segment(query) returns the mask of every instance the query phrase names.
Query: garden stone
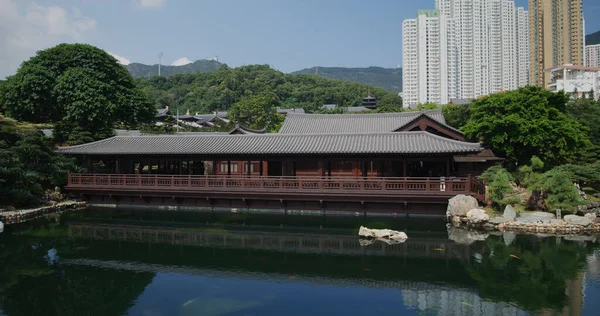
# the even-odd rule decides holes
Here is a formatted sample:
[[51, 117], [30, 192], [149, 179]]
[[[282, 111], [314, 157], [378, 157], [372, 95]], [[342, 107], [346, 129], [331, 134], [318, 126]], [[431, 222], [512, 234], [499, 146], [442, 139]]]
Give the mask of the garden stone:
[[489, 223], [494, 224], [501, 224], [503, 223], [513, 221], [504, 217], [497, 216], [497, 217], [490, 218]]
[[596, 220], [596, 214], [592, 213], [588, 213], [583, 216], [589, 219], [593, 222]]
[[516, 234], [513, 232], [504, 232], [503, 237], [504, 242], [506, 246], [510, 246], [514, 241], [516, 238]]
[[515, 220], [517, 214], [513, 207], [511, 205], [507, 205], [504, 210], [503, 217], [508, 220], [512, 221]]
[[484, 210], [475, 208], [468, 211], [466, 215], [469, 222], [476, 224], [477, 223], [485, 222], [489, 221], [489, 217], [485, 212]]
[[476, 209], [478, 206], [478, 202], [474, 197], [460, 194], [453, 197], [449, 201], [447, 209], [447, 213], [446, 213], [448, 217], [455, 216], [466, 216], [468, 211], [472, 209]]
[[593, 223], [592, 222], [589, 218], [583, 216], [573, 215], [566, 215], [565, 217], [564, 215], [564, 220], [568, 223], [566, 224], [576, 225], [587, 226]]

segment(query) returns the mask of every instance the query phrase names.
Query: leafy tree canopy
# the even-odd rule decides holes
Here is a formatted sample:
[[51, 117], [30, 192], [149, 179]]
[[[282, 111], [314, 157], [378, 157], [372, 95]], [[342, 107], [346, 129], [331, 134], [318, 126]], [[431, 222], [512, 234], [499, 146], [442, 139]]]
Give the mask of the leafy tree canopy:
[[498, 93], [472, 101], [470, 110], [472, 115], [463, 129], [466, 136], [472, 139], [479, 139], [493, 148], [496, 153], [507, 158], [511, 162], [518, 165], [527, 164], [531, 156], [537, 156], [550, 166], [554, 166], [565, 162], [574, 157], [591, 144], [586, 132], [586, 128], [566, 114], [568, 96], [561, 92], [554, 93], [538, 87], [526, 87], [513, 91]]
[[67, 170], [77, 170], [73, 160], [62, 155], [54, 153], [51, 142], [37, 130], [38, 126], [22, 124], [0, 115], [0, 206], [32, 206], [40, 203], [44, 190], [66, 185], [66, 178]]
[[449, 104], [442, 107], [442, 111], [445, 118], [447, 124], [455, 128], [459, 129], [463, 127], [468, 121], [471, 115], [471, 108], [470, 104]]
[[40, 51], [35, 56], [24, 62], [16, 74], [8, 78], [0, 87], [0, 102], [10, 116], [19, 120], [40, 123], [56, 123], [56, 134], [67, 139], [78, 127], [91, 133], [92, 139], [102, 138], [105, 130], [111, 130], [116, 122], [130, 127], [153, 120], [155, 113], [154, 108], [144, 94], [137, 90], [133, 80], [125, 68], [118, 64], [115, 58], [98, 48], [84, 44], [61, 44], [52, 48]]
[[256, 95], [250, 95], [243, 97], [240, 101], [233, 104], [228, 113], [228, 118], [245, 126], [254, 129], [267, 129], [268, 131], [272, 131], [276, 130], [282, 120], [281, 116], [276, 111], [276, 107], [280, 105], [279, 99], [276, 94], [272, 93], [263, 93]]

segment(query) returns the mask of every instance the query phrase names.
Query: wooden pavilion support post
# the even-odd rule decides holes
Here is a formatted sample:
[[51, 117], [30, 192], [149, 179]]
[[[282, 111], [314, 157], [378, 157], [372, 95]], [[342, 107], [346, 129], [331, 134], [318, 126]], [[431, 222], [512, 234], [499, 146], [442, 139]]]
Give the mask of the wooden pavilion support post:
[[263, 160], [260, 160], [259, 169], [259, 174], [261, 178], [263, 175]]
[[227, 160], [227, 176], [230, 177], [231, 175], [231, 160]]
[[252, 171], [251, 165], [251, 161], [249, 160], [247, 160], [247, 168], [246, 172], [248, 177], [252, 176], [251, 175], [251, 169]]

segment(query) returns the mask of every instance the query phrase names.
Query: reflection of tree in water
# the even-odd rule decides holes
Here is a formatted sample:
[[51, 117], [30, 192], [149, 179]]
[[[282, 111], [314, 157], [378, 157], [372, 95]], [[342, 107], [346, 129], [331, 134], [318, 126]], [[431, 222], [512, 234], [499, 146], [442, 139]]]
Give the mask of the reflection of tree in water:
[[497, 301], [512, 302], [529, 311], [535, 311], [548, 308], [559, 310], [566, 306], [568, 298], [567, 287], [567, 282], [577, 278], [578, 273], [585, 269], [587, 256], [592, 250], [592, 246], [588, 244], [587, 247], [577, 243], [564, 241], [557, 243], [555, 238], [546, 238], [538, 241], [520, 235], [513, 244], [506, 246], [500, 236], [491, 236], [485, 241], [486, 245], [480, 263], [473, 261], [467, 268], [472, 278], [479, 283], [480, 297]]
[[105, 270], [92, 267], [63, 265], [51, 263], [47, 256], [49, 250], [56, 246], [60, 249], [69, 241], [64, 238], [34, 240], [30, 238], [18, 238], [4, 239], [0, 247], [0, 307], [6, 315], [121, 315], [125, 313], [135, 300], [155, 276], [151, 273], [138, 273], [129, 271], [113, 270]]

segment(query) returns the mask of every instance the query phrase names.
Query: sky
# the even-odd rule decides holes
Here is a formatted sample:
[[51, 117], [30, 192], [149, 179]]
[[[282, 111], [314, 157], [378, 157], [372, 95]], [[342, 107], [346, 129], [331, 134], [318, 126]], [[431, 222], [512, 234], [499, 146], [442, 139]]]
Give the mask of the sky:
[[[219, 60], [233, 67], [249, 64], [267, 64], [286, 73], [315, 66], [359, 67], [376, 66], [392, 68], [402, 64], [402, 20], [415, 17], [418, 9], [434, 9], [434, 0], [65, 0], [59, 1], [37, 0], [0, 0], [0, 79], [13, 74], [22, 62], [34, 55], [36, 51], [64, 42], [86, 43], [99, 47], [112, 54], [123, 63], [138, 62], [149, 64], [158, 64], [158, 53], [163, 52], [162, 65], [180, 65], [196, 60], [218, 56]], [[587, 34], [600, 30], [600, 19], [592, 19], [600, 16], [600, 0], [583, 0]], [[527, 0], [516, 0], [516, 5], [527, 7]]]

